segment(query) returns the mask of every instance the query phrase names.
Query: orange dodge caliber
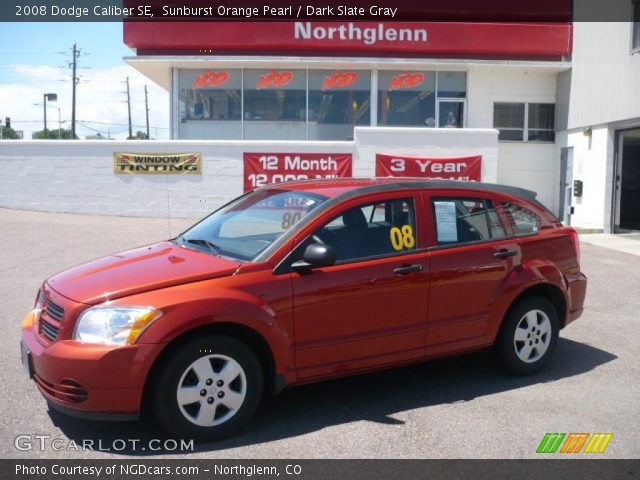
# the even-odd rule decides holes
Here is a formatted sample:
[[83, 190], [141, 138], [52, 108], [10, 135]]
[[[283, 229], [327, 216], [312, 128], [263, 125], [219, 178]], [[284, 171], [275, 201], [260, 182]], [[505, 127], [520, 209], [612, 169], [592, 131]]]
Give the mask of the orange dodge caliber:
[[528, 190], [480, 183], [387, 178], [302, 181], [265, 187], [238, 197], [174, 239], [101, 258], [54, 275], [43, 284], [22, 326], [22, 357], [25, 368], [51, 407], [68, 414], [91, 418], [135, 418], [146, 412], [173, 434], [204, 440], [225, 437], [249, 421], [264, 396], [291, 386], [491, 347], [500, 366], [517, 375], [535, 374], [549, 362], [555, 350], [559, 331], [582, 314], [587, 279], [580, 270], [578, 237], [574, 229], [562, 225]]

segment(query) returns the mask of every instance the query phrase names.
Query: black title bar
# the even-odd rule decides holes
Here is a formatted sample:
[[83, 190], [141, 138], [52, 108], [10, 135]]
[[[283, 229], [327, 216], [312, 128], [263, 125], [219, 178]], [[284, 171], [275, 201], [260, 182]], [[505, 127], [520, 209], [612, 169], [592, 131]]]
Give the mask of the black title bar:
[[295, 3], [290, 0], [231, 0], [218, 2], [206, 0], [1, 0], [0, 5], [0, 21], [5, 22], [108, 22], [127, 20], [140, 21], [304, 21], [400, 21], [423, 22], [524, 22], [617, 21], [633, 21], [633, 2], [629, 0], [429, 0], [384, 0], [377, 2], [366, 0], [352, 0], [342, 1], [314, 0], [303, 3]]
[[638, 478], [640, 460], [622, 460], [550, 459], [542, 458], [538, 460], [236, 460], [70, 460], [0, 460], [0, 478], [5, 480], [22, 479], [43, 479], [74, 480], [85, 479], [111, 480], [188, 478], [192, 480], [229, 480], [255, 478], [266, 480], [384, 480], [388, 479], [445, 480], [483, 480], [516, 479], [522, 480], [547, 478], [556, 480], [569, 479], [609, 479]]

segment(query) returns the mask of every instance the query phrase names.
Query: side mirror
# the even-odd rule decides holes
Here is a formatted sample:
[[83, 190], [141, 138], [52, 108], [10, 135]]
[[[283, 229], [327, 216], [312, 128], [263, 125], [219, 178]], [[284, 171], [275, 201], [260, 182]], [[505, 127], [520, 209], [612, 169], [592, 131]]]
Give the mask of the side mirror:
[[329, 245], [318, 243], [311, 243], [306, 248], [303, 254], [302, 260], [294, 262], [291, 266], [292, 270], [301, 273], [308, 272], [313, 269], [334, 265], [336, 261], [336, 254], [334, 248]]

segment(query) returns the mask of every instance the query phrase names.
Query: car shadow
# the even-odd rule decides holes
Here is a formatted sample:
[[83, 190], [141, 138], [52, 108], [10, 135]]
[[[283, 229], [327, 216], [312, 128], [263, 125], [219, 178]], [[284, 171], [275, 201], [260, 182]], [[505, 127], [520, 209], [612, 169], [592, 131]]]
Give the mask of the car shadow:
[[[327, 427], [359, 421], [367, 421], [399, 426], [405, 422], [392, 417], [399, 412], [436, 405], [466, 402], [484, 396], [542, 383], [549, 383], [588, 372], [618, 357], [587, 344], [560, 338], [555, 358], [542, 373], [528, 377], [508, 376], [497, 370], [492, 363], [490, 352], [486, 351], [336, 380], [306, 385], [289, 389], [274, 397], [267, 399], [248, 427], [232, 438], [212, 443], [196, 443], [193, 450], [185, 451], [171, 450], [173, 444], [169, 441], [169, 449], [161, 448], [167, 435], [146, 422], [111, 422], [89, 421], [71, 418], [50, 409], [49, 414], [53, 422], [70, 439], [79, 445], [87, 441], [93, 441], [93, 448], [122, 455], [142, 457], [163, 454], [178, 455], [182, 453], [217, 451], [307, 434]], [[161, 439], [152, 444], [160, 450], [141, 449], [152, 439]], [[138, 448], [131, 448], [128, 439], [141, 439]], [[123, 448], [123, 442], [113, 442], [123, 438], [128, 444]]]

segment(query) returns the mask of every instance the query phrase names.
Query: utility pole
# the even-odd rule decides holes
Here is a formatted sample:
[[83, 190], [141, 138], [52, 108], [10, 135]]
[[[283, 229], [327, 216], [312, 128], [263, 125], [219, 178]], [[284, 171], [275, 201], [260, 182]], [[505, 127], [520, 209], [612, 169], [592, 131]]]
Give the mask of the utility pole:
[[127, 90], [126, 89], [127, 100], [126, 100], [128, 107], [128, 116], [129, 134], [129, 138], [133, 138], [132, 127], [131, 107], [130, 88], [129, 77], [126, 78], [126, 82]]
[[146, 132], [147, 140], [150, 140], [149, 117], [148, 94], [148, 92], [147, 85], [144, 86], [145, 96], [145, 101], [146, 121]]
[[[72, 96], [71, 119], [71, 139], [76, 139], [76, 127], [77, 93], [77, 86], [80, 82], [80, 75], [78, 75], [78, 69], [82, 67], [78, 67], [78, 59], [82, 56], [88, 55], [76, 46], [78, 45], [74, 43], [71, 50], [72, 56], [72, 60], [66, 64], [72, 72]], [[66, 55], [67, 53], [63, 51], [58, 53]]]
[[78, 83], [77, 72], [77, 60], [81, 52], [77, 49], [77, 45], [74, 43], [73, 47], [71, 68], [72, 66], [72, 107], [71, 130], [71, 139], [76, 139], [76, 88]]

